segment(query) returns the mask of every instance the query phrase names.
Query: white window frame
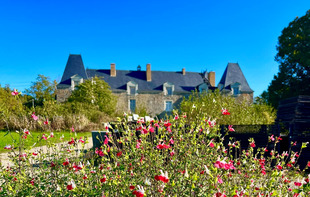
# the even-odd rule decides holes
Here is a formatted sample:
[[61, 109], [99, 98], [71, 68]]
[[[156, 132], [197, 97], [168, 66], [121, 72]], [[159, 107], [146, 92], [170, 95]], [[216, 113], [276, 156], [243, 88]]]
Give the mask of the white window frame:
[[[132, 81], [129, 81], [127, 84], [127, 94], [129, 95], [136, 96], [138, 93], [137, 94], [138, 90], [138, 84]], [[131, 88], [135, 88], [135, 94], [131, 94]]]
[[[173, 101], [171, 100], [165, 100], [164, 104], [164, 108], [165, 112], [172, 112], [173, 110]], [[171, 102], [171, 110], [168, 111], [167, 108], [167, 102]]]
[[74, 75], [70, 77], [71, 79], [71, 90], [75, 90], [76, 89], [76, 85], [77, 86], [82, 83], [83, 83], [83, 78], [77, 74], [75, 75]]
[[[167, 82], [163, 84], [163, 89], [164, 95], [168, 96], [172, 96], [174, 93], [174, 85], [172, 83], [168, 82]], [[171, 95], [168, 95], [168, 93], [167, 88], [171, 88], [172, 92], [171, 91]]]

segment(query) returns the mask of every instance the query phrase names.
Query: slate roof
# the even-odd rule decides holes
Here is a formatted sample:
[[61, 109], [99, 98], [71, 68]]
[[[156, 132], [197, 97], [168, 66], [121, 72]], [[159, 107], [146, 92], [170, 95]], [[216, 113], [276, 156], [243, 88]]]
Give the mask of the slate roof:
[[224, 89], [232, 90], [231, 89], [231, 85], [237, 82], [241, 84], [240, 87], [240, 91], [244, 93], [250, 93], [254, 92], [249, 86], [249, 85], [241, 70], [241, 69], [238, 63], [228, 63], [228, 64], [219, 83], [220, 84], [222, 84]]
[[103, 77], [103, 80], [107, 82], [110, 86], [112, 90], [126, 90], [128, 81], [132, 81], [138, 84], [138, 92], [145, 91], [163, 91], [163, 84], [170, 81], [174, 86], [174, 92], [190, 92], [196, 88], [200, 84], [204, 82], [203, 78], [201, 74], [196, 72], [188, 72], [184, 75], [180, 72], [151, 71], [152, 77], [152, 81], [148, 82], [146, 80], [146, 71], [134, 71], [120, 70], [116, 70], [116, 77], [110, 77], [110, 70], [87, 69], [86, 72], [89, 77], [95, 77], [93, 76]]
[[71, 86], [71, 78], [72, 76], [77, 74], [82, 77], [82, 78], [87, 79], [88, 77], [86, 73], [84, 65], [82, 59], [81, 55], [71, 54], [70, 53], [64, 72], [61, 81], [57, 86], [58, 89], [63, 89], [67, 88]]

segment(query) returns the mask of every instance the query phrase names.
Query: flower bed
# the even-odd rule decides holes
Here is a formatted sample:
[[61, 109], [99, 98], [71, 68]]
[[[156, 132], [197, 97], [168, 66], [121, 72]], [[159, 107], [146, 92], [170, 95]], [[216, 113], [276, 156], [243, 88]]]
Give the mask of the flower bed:
[[[74, 152], [76, 146], [85, 144], [83, 138], [72, 138], [65, 146], [50, 153], [53, 158], [39, 152], [33, 153], [20, 149], [13, 159], [15, 166], [2, 169], [0, 175], [0, 195], [15, 196], [134, 196], [138, 197], [147, 196], [214, 196], [218, 197], [231, 196], [235, 197], [244, 196], [308, 196], [310, 189], [309, 178], [304, 171], [299, 170], [296, 164], [300, 153], [290, 151], [279, 154], [275, 149], [257, 148], [255, 142], [250, 138], [248, 150], [240, 150], [240, 142], [231, 141], [227, 150], [223, 144], [225, 136], [221, 136], [216, 121], [202, 118], [190, 122], [185, 115], [177, 116], [166, 121], [153, 121], [145, 122], [141, 119], [134, 125], [128, 125], [126, 118], [120, 119], [117, 125], [117, 129], [121, 134], [116, 137], [110, 132], [102, 142], [102, 146], [94, 151], [94, 157], [88, 157], [93, 150]], [[270, 136], [269, 143], [278, 143], [280, 139], [275, 136]], [[229, 116], [228, 110], [222, 112], [222, 116]], [[226, 132], [234, 132], [231, 125]], [[32, 163], [41, 163], [36, 168]], [[109, 127], [104, 131], [109, 133]]]

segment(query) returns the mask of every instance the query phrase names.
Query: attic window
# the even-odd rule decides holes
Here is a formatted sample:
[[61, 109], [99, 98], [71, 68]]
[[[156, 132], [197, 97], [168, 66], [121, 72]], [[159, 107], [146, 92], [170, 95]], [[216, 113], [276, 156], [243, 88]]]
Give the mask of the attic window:
[[127, 84], [127, 94], [133, 96], [137, 95], [138, 85], [138, 84], [132, 81], [129, 81]]
[[234, 96], [238, 96], [240, 93], [240, 86], [241, 84], [237, 82], [231, 85], [232, 93]]
[[78, 85], [81, 85], [79, 84], [83, 83], [83, 78], [82, 77], [78, 75], [75, 75], [71, 77], [71, 88], [72, 90], [76, 90]]
[[172, 96], [174, 91], [174, 85], [171, 83], [167, 82], [163, 84], [163, 87], [164, 95], [168, 96]]
[[204, 84], [200, 84], [198, 87], [199, 93], [208, 92], [208, 87], [207, 83], [202, 83]]
[[239, 87], [233, 87], [233, 93], [234, 95], [238, 95], [239, 93]]

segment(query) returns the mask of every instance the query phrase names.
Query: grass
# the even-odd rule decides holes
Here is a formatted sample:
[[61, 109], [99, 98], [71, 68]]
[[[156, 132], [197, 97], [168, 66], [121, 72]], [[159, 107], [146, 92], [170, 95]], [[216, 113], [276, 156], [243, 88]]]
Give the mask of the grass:
[[[30, 130], [30, 134], [25, 141], [25, 148], [29, 148], [35, 145], [36, 146], [43, 146], [48, 144], [49, 143], [56, 143], [64, 141], [68, 141], [72, 138], [71, 137], [75, 138], [86, 137], [91, 137], [91, 132], [79, 132], [75, 134], [75, 133], [69, 131], [53, 132], [54, 133], [54, 137], [53, 138], [49, 138], [46, 140], [41, 139], [43, 134], [47, 134], [46, 135], [47, 138], [50, 134], [50, 132], [39, 132], [35, 131], [31, 132]], [[14, 147], [18, 147], [19, 145], [20, 138], [20, 134], [12, 131], [8, 133], [7, 131], [0, 131], [0, 153], [8, 152], [10, 151], [3, 148], [7, 145], [13, 145]], [[63, 135], [64, 140], [60, 140], [60, 139]]]

